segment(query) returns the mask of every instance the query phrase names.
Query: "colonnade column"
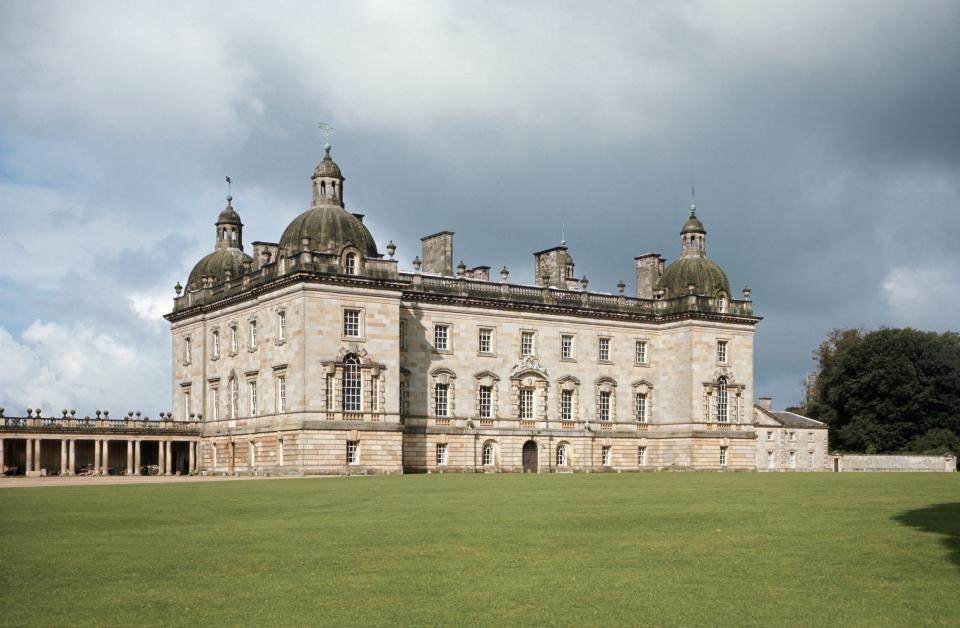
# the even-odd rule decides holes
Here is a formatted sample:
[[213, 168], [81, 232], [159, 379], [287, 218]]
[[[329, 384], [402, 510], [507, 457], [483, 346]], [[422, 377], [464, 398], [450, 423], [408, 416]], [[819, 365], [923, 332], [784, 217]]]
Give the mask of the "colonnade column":
[[42, 466], [41, 455], [41, 445], [42, 439], [38, 438], [34, 440], [35, 448], [34, 457], [35, 471], [39, 474]]
[[3, 467], [5, 465], [4, 446], [5, 439], [1, 438], [0, 439], [0, 467]]
[[67, 465], [68, 457], [68, 445], [69, 441], [66, 439], [61, 439], [61, 454], [60, 475], [63, 476], [68, 475]]
[[134, 475], [140, 475], [141, 463], [140, 464], [141, 454], [141, 441], [137, 440], [134, 443]]
[[33, 439], [26, 439], [26, 474], [32, 473], [33, 469]]
[[166, 441], [165, 444], [166, 451], [165, 456], [165, 468], [164, 475], [171, 475], [172, 451], [172, 441]]
[[158, 464], [159, 470], [158, 475], [165, 475], [165, 452], [164, 441], [158, 441]]
[[102, 445], [101, 453], [102, 457], [102, 473], [104, 476], [108, 475], [109, 469], [108, 465], [109, 463], [109, 440], [104, 439]]
[[127, 439], [126, 443], [127, 447], [126, 464], [126, 474], [131, 476], [132, 472], [133, 445], [133, 442]]
[[[195, 472], [195, 464], [196, 460], [195, 449], [196, 443], [192, 441], [188, 442], [189, 450], [189, 465], [188, 469], [191, 474]], [[0, 453], [2, 453], [1, 449]]]
[[74, 475], [76, 466], [75, 462], [76, 450], [76, 440], [71, 438], [68, 442], [69, 449], [68, 462], [69, 465], [68, 470], [68, 475]]
[[97, 475], [100, 473], [101, 467], [101, 441], [98, 439], [94, 439], [94, 474]]

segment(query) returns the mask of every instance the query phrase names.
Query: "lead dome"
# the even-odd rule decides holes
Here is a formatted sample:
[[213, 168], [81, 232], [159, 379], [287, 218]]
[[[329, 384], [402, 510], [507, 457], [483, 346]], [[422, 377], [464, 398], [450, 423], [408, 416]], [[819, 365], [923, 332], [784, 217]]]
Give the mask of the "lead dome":
[[693, 293], [700, 296], [715, 297], [722, 293], [729, 296], [731, 292], [729, 280], [721, 267], [707, 257], [705, 251], [706, 229], [696, 214], [696, 206], [691, 204], [689, 217], [681, 229], [681, 257], [669, 265], [664, 271], [657, 282], [656, 288], [662, 290], [665, 298], [673, 298], [689, 294], [689, 286], [693, 286]]

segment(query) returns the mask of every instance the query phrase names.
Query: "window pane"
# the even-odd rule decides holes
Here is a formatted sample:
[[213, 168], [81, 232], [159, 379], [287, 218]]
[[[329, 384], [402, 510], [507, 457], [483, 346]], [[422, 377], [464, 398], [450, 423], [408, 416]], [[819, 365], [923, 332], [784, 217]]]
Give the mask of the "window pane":
[[347, 412], [361, 412], [361, 376], [359, 359], [354, 356], [349, 356], [345, 359], [343, 374], [343, 410]]

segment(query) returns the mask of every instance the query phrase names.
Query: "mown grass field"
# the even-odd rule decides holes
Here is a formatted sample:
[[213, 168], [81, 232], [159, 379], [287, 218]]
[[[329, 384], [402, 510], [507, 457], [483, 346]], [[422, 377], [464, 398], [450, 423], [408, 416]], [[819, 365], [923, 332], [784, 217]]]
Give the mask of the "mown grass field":
[[317, 625], [434, 625], [601, 624], [871, 626], [957, 625], [960, 621], [960, 477], [956, 474], [644, 474], [640, 475], [438, 476], [370, 477], [0, 490], [0, 623], [7, 625]]

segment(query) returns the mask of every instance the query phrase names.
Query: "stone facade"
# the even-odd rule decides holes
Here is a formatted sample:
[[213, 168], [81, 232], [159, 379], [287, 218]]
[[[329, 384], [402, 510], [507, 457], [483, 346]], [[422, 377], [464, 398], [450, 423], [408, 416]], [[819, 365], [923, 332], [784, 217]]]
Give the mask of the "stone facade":
[[657, 282], [666, 270], [658, 253], [637, 257], [637, 296], [615, 295], [589, 291], [586, 276], [577, 281], [566, 245], [535, 253], [536, 285], [511, 284], [507, 268], [492, 282], [488, 266], [453, 266], [453, 233], [428, 235], [411, 271], [398, 270], [392, 241], [383, 257], [359, 217], [344, 211], [343, 178], [328, 152], [313, 178], [313, 208], [295, 219], [278, 244], [255, 242], [252, 258], [242, 253], [242, 225], [231, 203], [217, 223], [217, 247], [228, 249], [244, 270], [207, 263], [195, 273], [169, 315], [173, 346], [173, 415], [201, 424], [200, 472], [267, 474], [536, 471], [630, 471], [663, 469], [752, 470], [759, 468], [753, 399], [754, 317], [748, 289], [741, 300], [732, 299], [725, 274], [705, 256], [705, 233], [693, 209], [681, 235], [683, 266], [669, 269], [670, 285]]
[[754, 425], [757, 433], [756, 448], [756, 468], [761, 471], [831, 471], [832, 460], [828, 452], [828, 426], [821, 422], [789, 412], [776, 412], [772, 410], [772, 399], [762, 397], [753, 409]]

